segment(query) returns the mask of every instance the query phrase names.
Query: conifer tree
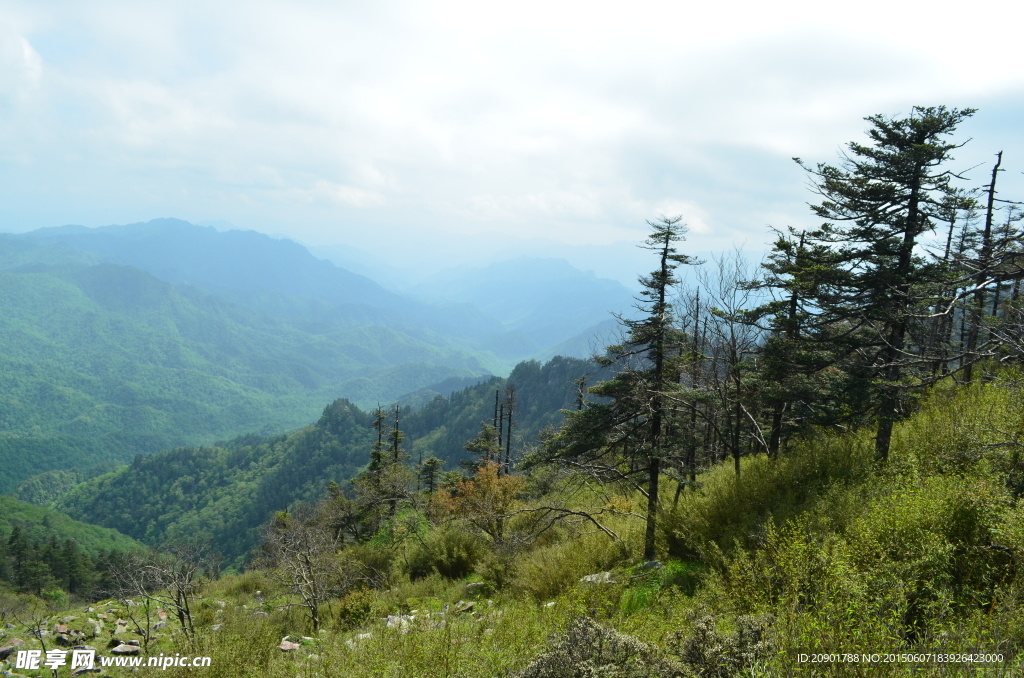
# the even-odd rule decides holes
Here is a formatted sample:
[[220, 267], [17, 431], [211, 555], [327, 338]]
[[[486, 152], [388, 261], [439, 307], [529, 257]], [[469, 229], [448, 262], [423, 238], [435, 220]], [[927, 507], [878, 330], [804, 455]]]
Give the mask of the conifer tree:
[[[959, 146], [946, 139], [975, 110], [940, 107], [914, 108], [909, 117], [868, 116], [870, 145], [851, 142], [838, 167], [822, 163], [810, 168], [797, 159], [810, 176], [812, 189], [822, 200], [811, 208], [826, 223], [804, 235], [809, 244], [826, 247], [830, 253], [828, 280], [815, 288], [810, 304], [815, 310], [818, 325], [836, 328], [836, 336], [855, 343], [874, 379], [877, 423], [876, 455], [884, 461], [888, 456], [894, 422], [901, 412], [907, 386], [915, 384], [911, 368], [929, 362], [920, 352], [927, 344], [921, 336], [926, 328], [918, 319], [926, 316], [946, 282], [944, 266], [923, 259], [918, 249], [921, 236], [934, 228], [936, 218], [941, 218], [943, 203], [952, 190], [950, 182], [955, 175], [943, 166]], [[821, 262], [808, 259], [805, 266], [818, 266]]]
[[686, 229], [680, 217], [662, 218], [656, 222], [647, 222], [652, 229], [644, 247], [658, 255], [659, 266], [650, 275], [639, 278], [643, 289], [637, 306], [645, 313], [641, 319], [618, 318], [627, 335], [625, 343], [608, 347], [600, 363], [617, 371], [616, 376], [590, 388], [588, 392], [606, 400], [599, 402], [584, 402], [581, 410], [565, 412], [566, 422], [562, 429], [547, 441], [537, 460], [556, 461], [609, 482], [624, 482], [646, 495], [647, 503], [644, 554], [647, 559], [654, 559], [657, 516], [659, 505], [659, 484], [663, 459], [669, 455], [666, 435], [672, 412], [671, 392], [679, 388], [677, 359], [685, 339], [676, 327], [676, 318], [670, 301], [672, 290], [680, 282], [675, 272], [680, 265], [697, 263], [689, 256], [678, 252], [674, 245], [685, 237]]

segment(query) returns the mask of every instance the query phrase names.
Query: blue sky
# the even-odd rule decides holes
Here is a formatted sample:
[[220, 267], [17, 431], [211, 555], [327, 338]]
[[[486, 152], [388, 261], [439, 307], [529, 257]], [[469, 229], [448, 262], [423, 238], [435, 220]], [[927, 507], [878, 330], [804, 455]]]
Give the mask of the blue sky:
[[566, 255], [575, 265], [620, 278], [642, 262], [620, 244], [642, 238], [645, 218], [682, 213], [691, 225], [690, 249], [705, 253], [744, 244], [749, 252], [763, 249], [768, 225], [810, 225], [805, 178], [789, 158], [832, 162], [844, 142], [862, 138], [866, 114], [906, 114], [916, 104], [980, 108], [963, 129], [958, 167], [984, 164], [970, 175], [983, 184], [994, 152], [1005, 150], [1004, 197], [1024, 198], [1024, 66], [1012, 32], [1024, 16], [1020, 3], [879, 2], [513, 2], [17, 2], [0, 2], [0, 230], [14, 232], [71, 222], [93, 226], [171, 216], [198, 222], [219, 222], [289, 236], [309, 245], [345, 245], [416, 270], [525, 254]]

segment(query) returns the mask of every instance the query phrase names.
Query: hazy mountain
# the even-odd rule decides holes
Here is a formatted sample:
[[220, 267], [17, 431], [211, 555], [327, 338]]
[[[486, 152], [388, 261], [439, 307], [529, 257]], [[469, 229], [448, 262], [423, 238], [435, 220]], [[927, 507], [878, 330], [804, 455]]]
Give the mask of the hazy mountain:
[[[426, 303], [391, 292], [372, 280], [313, 256], [306, 248], [288, 239], [278, 239], [253, 231], [220, 231], [175, 219], [158, 219], [143, 223], [89, 228], [73, 225], [41, 229], [13, 237], [38, 243], [63, 244], [95, 256], [99, 261], [135, 266], [166, 282], [195, 285], [263, 313], [282, 313], [294, 318], [296, 309], [314, 300], [341, 310], [333, 316], [350, 318], [354, 324], [380, 323], [426, 340], [426, 331], [474, 351], [491, 351], [503, 361], [495, 365], [509, 370], [515, 361], [531, 354], [536, 348], [523, 343], [522, 338], [510, 333], [501, 323], [468, 303]], [[319, 309], [309, 317], [322, 317]]]
[[580, 271], [561, 259], [520, 257], [479, 268], [459, 267], [439, 272], [413, 288], [411, 292], [426, 300], [471, 303], [502, 322], [507, 329], [520, 332], [534, 342], [537, 351], [542, 351], [578, 336], [592, 327], [610, 319], [613, 313], [630, 313], [634, 303], [634, 294], [615, 280], [598, 278], [593, 272]]

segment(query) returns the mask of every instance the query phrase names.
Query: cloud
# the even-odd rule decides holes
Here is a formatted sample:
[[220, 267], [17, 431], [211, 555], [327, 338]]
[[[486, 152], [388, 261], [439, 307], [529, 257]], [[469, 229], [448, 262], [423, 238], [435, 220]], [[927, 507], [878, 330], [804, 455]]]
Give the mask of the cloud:
[[[515, 5], [449, 0], [425, 3], [234, 2], [9, 2], [0, 25], [0, 93], [4, 167], [0, 167], [0, 218], [17, 228], [70, 222], [100, 224], [170, 215], [229, 222], [320, 243], [353, 241], [372, 229], [557, 240], [598, 245], [643, 237], [646, 219], [680, 211], [691, 225], [690, 242], [700, 249], [731, 241], [764, 242], [767, 225], [807, 221], [805, 179], [788, 158], [831, 161], [842, 144], [863, 134], [865, 114], [907, 112], [913, 104], [971, 105], [978, 99], [1010, 111], [1024, 92], [1013, 40], [991, 40], [987, 29], [992, 15], [1008, 26], [1020, 18], [1020, 7], [983, 0], [966, 13], [943, 2], [876, 0], [843, 4], [789, 0], [773, 3], [611, 2], [526, 1]], [[997, 136], [981, 122], [969, 130], [983, 156]]]
[[337, 184], [321, 180], [316, 183], [313, 194], [325, 196], [338, 203], [362, 209], [373, 207], [383, 206], [386, 202], [385, 197], [379, 193], [341, 184]]

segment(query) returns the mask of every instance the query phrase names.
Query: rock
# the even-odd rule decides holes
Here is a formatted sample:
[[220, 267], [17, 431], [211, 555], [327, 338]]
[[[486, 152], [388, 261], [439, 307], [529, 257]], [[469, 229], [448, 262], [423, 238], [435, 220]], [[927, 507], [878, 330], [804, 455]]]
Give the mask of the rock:
[[665, 566], [661, 561], [655, 561], [651, 560], [653, 561], [648, 561], [642, 564], [640, 568], [647, 569], [659, 569]]
[[74, 678], [90, 672], [100, 673], [101, 669], [97, 667], [93, 668], [78, 668], [70, 673], [71, 678]]
[[556, 604], [555, 601], [551, 601], [547, 603], [545, 603], [543, 607], [547, 608], [551, 608], [552, 607]]
[[16, 650], [25, 646], [25, 642], [23, 640], [16, 638], [10, 638], [4, 646], [0, 647], [0, 660], [5, 660]]
[[91, 613], [95, 610], [94, 609], [93, 607], [87, 607], [84, 612]]
[[618, 582], [612, 579], [612, 573], [609, 571], [588, 575], [581, 578], [580, 582], [590, 584], [614, 584]]
[[97, 613], [97, 618], [102, 620], [106, 620], [108, 618], [107, 615], [108, 614], [101, 613]]
[[106, 612], [110, 614], [116, 614], [117, 612], [117, 610], [112, 608], [111, 609], [107, 609]]
[[126, 644], [120, 644], [110, 650], [111, 653], [117, 655], [138, 655], [142, 649], [138, 646], [125, 643]]
[[66, 616], [63, 618], [63, 622], [68, 623], [77, 619], [77, 617], [75, 616]]
[[302, 645], [283, 639], [278, 647], [284, 652], [288, 652], [293, 651], [299, 649]]
[[58, 624], [55, 628], [55, 632], [60, 634], [64, 634], [68, 633], [68, 627], [64, 624]]
[[154, 631], [162, 629], [167, 627], [168, 625], [166, 621], [160, 621], [156, 623], [155, 623], [152, 628]]
[[113, 637], [108, 641], [107, 645], [108, 649], [111, 648], [116, 647], [122, 644], [122, 642], [118, 639]]
[[388, 615], [386, 622], [386, 628], [398, 630], [403, 633], [408, 632], [408, 628], [415, 619], [415, 617], [410, 615]]
[[476, 603], [472, 601], [462, 601], [460, 600], [455, 606], [453, 613], [456, 614], [468, 612], [472, 611]]
[[212, 631], [218, 631], [222, 628], [223, 624], [215, 624], [210, 627]]
[[467, 592], [471, 592], [481, 588], [486, 584], [483, 582], [471, 582], [466, 585], [465, 588]]
[[140, 641], [138, 640], [129, 640], [125, 642], [125, 644], [137, 647], [141, 646], [140, 645]]
[[64, 647], [70, 647], [75, 643], [68, 635], [64, 634], [59, 634], [54, 637], [54, 642], [57, 646]]

